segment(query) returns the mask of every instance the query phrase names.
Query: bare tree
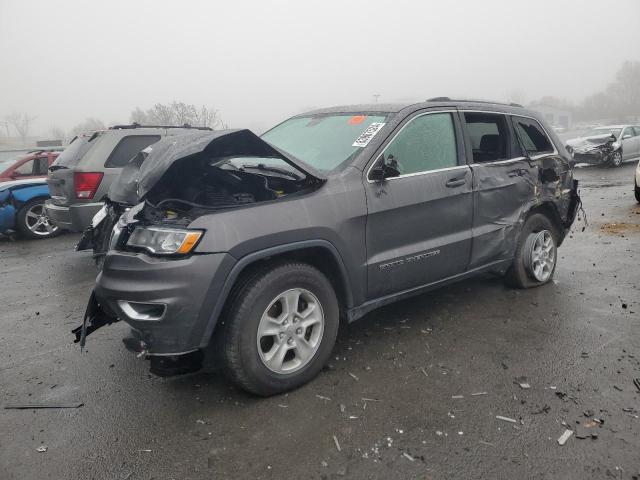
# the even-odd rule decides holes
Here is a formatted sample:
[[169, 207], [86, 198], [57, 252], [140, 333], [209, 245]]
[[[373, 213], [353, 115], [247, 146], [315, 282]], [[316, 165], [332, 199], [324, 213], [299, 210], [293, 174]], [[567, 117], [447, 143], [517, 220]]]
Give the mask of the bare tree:
[[13, 127], [21, 138], [23, 144], [25, 144], [31, 128], [33, 121], [37, 117], [29, 115], [25, 113], [20, 114], [20, 113], [15, 112], [5, 117], [6, 121]]
[[133, 123], [137, 123], [141, 125], [143, 125], [149, 123], [147, 113], [138, 107], [136, 107], [136, 109], [131, 112], [130, 117], [130, 122]]
[[219, 112], [214, 108], [203, 105], [199, 108], [192, 104], [188, 104], [174, 100], [168, 104], [157, 103], [145, 112], [138, 107], [130, 113], [130, 121], [142, 124], [151, 124], [181, 126], [186, 124], [194, 126], [207, 127], [214, 129], [229, 128], [219, 116]]
[[174, 117], [173, 117], [175, 125], [184, 125], [186, 124], [193, 125], [196, 120], [196, 109], [194, 105], [186, 104], [182, 102], [178, 102], [174, 100], [171, 104], [170, 107], [173, 112]]
[[159, 125], [175, 125], [175, 117], [174, 112], [171, 105], [167, 105], [156, 103], [151, 109], [147, 110], [146, 114], [149, 121], [151, 123]]
[[628, 61], [623, 63], [622, 67], [617, 72], [614, 82], [607, 87], [607, 92], [611, 97], [612, 102], [616, 105], [616, 113], [618, 117], [636, 116], [640, 115], [640, 61], [633, 62]]
[[196, 113], [195, 118], [195, 126], [208, 127], [214, 130], [220, 129], [224, 129], [229, 128], [221, 119], [217, 110], [211, 107], [207, 107], [203, 105]]

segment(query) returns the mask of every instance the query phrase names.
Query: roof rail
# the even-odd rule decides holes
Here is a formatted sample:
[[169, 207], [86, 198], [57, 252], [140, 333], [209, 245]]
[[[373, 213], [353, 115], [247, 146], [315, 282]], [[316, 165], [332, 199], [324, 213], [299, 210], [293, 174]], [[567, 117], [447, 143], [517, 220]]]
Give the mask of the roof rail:
[[513, 102], [508, 103], [506, 102], [501, 102], [488, 100], [468, 99], [452, 99], [449, 97], [442, 96], [444, 97], [435, 97], [427, 99], [427, 102], [465, 102], [474, 103], [489, 104], [506, 105], [516, 107], [525, 108], [521, 105]]
[[211, 127], [193, 126], [188, 124], [178, 125], [142, 125], [135, 122], [131, 124], [115, 125], [109, 127], [109, 130], [122, 129], [152, 128], [172, 129], [173, 128], [191, 129], [212, 131]]

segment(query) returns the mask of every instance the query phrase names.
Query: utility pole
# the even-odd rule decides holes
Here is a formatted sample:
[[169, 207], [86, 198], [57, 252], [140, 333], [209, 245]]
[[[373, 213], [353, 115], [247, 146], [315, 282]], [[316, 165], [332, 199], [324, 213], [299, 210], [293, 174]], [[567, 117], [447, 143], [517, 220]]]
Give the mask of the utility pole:
[[375, 103], [378, 103], [378, 99], [381, 95], [379, 94], [375, 94], [373, 95]]

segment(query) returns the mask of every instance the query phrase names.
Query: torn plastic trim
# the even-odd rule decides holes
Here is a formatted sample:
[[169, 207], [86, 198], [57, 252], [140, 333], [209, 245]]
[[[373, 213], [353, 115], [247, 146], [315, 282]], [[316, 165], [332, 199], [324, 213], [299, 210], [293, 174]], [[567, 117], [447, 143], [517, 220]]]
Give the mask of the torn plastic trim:
[[94, 291], [92, 291], [84, 316], [82, 325], [72, 330], [71, 333], [75, 335], [74, 343], [79, 343], [82, 351], [86, 343], [86, 337], [104, 326], [119, 322], [121, 320], [116, 316], [112, 316], [108, 314], [103, 310], [102, 306], [98, 301]]

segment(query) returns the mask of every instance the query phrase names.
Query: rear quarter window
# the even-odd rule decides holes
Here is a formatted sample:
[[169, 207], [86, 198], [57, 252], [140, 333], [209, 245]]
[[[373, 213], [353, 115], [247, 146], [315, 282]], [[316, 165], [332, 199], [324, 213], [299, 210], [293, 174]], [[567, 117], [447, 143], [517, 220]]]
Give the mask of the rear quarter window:
[[513, 116], [512, 119], [516, 133], [522, 145], [526, 150], [529, 155], [535, 155], [551, 153], [555, 150], [550, 140], [541, 125], [534, 119]]
[[105, 167], [110, 168], [122, 168], [139, 152], [150, 145], [158, 141], [161, 137], [158, 135], [137, 135], [135, 136], [128, 136], [121, 139], [112, 152], [105, 163]]
[[61, 154], [60, 154], [52, 165], [70, 168], [76, 166], [88, 151], [97, 143], [97, 139], [101, 134], [98, 132], [90, 136], [82, 136], [74, 138]]

